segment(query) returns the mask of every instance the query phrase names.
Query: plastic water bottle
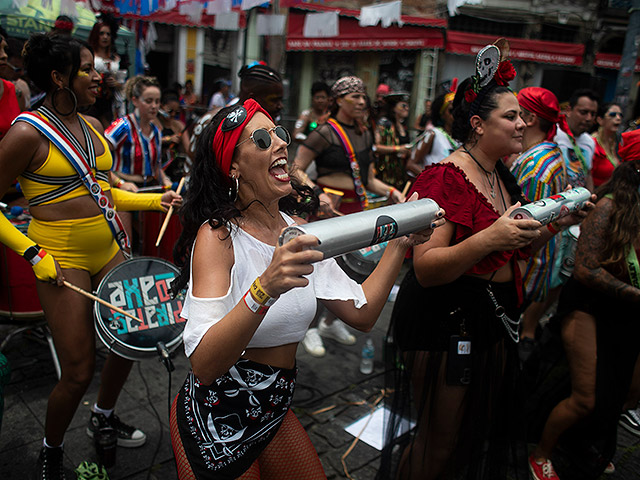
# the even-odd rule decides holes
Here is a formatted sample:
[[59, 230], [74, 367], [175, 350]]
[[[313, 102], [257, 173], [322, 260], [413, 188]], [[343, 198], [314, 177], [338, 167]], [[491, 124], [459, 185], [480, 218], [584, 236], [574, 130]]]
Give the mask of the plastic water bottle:
[[360, 372], [363, 374], [370, 374], [373, 372], [374, 360], [375, 348], [373, 342], [371, 338], [367, 338], [363, 346], [362, 350], [360, 368]]

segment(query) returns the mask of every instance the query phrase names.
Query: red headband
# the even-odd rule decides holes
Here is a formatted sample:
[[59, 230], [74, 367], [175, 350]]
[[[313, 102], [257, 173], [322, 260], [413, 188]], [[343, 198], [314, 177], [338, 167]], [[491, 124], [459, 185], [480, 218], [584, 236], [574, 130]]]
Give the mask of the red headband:
[[239, 105], [227, 114], [226, 118], [220, 123], [214, 137], [213, 144], [213, 152], [217, 162], [225, 176], [228, 176], [232, 161], [235, 148], [245, 126], [257, 112], [263, 113], [269, 120], [273, 121], [268, 112], [261, 107], [259, 103], [252, 99], [247, 99], [243, 105]]

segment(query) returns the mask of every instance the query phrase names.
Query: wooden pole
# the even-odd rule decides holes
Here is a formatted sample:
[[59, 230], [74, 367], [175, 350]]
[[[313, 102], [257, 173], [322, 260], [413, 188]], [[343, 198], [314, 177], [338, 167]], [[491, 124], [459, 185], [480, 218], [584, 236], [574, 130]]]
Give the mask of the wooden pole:
[[[160, 230], [157, 240], [154, 247], [158, 247], [163, 237], [166, 230], [174, 209], [173, 205], [171, 205], [168, 210], [167, 214], [163, 223]], [[180, 181], [178, 186], [176, 192], [179, 195], [184, 185], [185, 181], [185, 177], [183, 176]]]
[[83, 289], [65, 280], [64, 285], [72, 290], [105, 306], [112, 309], [117, 312], [134, 320], [142, 324], [144, 322], [140, 319], [130, 314], [124, 310]]

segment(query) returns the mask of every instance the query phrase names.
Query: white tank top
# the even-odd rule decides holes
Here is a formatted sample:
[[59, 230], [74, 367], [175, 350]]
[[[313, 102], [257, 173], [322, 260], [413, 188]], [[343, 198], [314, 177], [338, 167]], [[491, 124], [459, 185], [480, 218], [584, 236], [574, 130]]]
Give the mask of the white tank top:
[[[306, 287], [293, 289], [283, 294], [268, 311], [246, 348], [257, 348], [272, 347], [301, 341], [316, 313], [316, 299], [354, 301], [355, 307], [360, 308], [367, 303], [362, 287], [347, 276], [332, 258], [314, 264], [314, 272], [308, 276], [309, 283]], [[193, 296], [191, 287], [193, 282], [191, 277], [181, 316], [187, 320], [183, 335], [186, 356], [191, 355], [209, 328], [218, 322], [238, 304], [255, 279], [265, 271], [271, 261], [275, 248], [258, 240], [237, 226], [233, 226], [231, 232], [234, 254], [234, 264], [231, 271], [230, 288], [224, 296], [215, 298], [202, 298]], [[281, 212], [288, 225], [295, 223], [292, 218]]]

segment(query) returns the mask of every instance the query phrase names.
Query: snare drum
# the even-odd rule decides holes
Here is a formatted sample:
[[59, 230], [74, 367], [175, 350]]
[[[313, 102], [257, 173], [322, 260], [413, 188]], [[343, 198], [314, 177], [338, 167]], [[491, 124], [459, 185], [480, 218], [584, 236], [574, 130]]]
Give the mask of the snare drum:
[[361, 283], [371, 274], [380, 260], [383, 254], [388, 242], [382, 243], [370, 246], [336, 257], [336, 261], [345, 273], [356, 282]]
[[[43, 311], [39, 301], [36, 286], [36, 278], [29, 262], [4, 245], [0, 244], [0, 315], [13, 318], [24, 317], [38, 317], [43, 316]], [[26, 235], [30, 220], [20, 220], [10, 217], [10, 222]]]
[[167, 213], [160, 212], [146, 211], [140, 213], [141, 218], [142, 240], [142, 255], [161, 258], [170, 262], [173, 261], [173, 248], [181, 234], [182, 228], [179, 217], [175, 211], [170, 220], [159, 246], [155, 246], [160, 230]]
[[183, 296], [179, 295], [175, 300], [170, 297], [170, 284], [180, 271], [172, 264], [161, 259], [146, 257], [139, 257], [124, 262], [116, 266], [103, 278], [98, 287], [97, 295], [104, 300], [126, 311], [142, 321], [138, 322], [96, 302], [94, 307], [96, 331], [101, 341], [118, 355], [131, 360], [137, 360], [157, 355], [156, 345], [161, 340], [170, 351], [176, 348], [181, 343], [185, 320], [179, 316], [183, 303]]

